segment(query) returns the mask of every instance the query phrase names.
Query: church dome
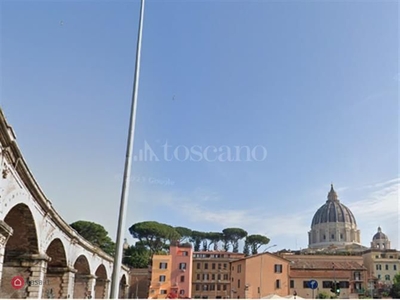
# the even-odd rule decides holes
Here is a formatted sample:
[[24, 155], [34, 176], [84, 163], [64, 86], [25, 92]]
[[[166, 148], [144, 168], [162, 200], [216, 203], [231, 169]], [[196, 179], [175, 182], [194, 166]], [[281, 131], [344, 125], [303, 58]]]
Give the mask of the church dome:
[[379, 228], [378, 226], [378, 232], [373, 236], [373, 240], [383, 240], [388, 239], [386, 235], [386, 234], [383, 233], [380, 226]]
[[356, 221], [354, 216], [350, 209], [340, 202], [338, 198], [337, 194], [332, 185], [331, 184], [331, 189], [328, 195], [328, 198], [325, 204], [318, 209], [313, 218], [311, 226], [324, 223], [338, 222], [343, 223], [348, 223], [352, 224], [356, 226]]

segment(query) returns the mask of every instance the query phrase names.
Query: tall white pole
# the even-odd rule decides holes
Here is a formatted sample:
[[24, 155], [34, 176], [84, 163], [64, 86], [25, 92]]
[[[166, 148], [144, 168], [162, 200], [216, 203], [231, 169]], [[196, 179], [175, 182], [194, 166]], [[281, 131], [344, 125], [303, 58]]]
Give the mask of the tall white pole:
[[118, 299], [119, 292], [123, 252], [123, 247], [125, 228], [125, 222], [127, 202], [129, 193], [132, 158], [134, 139], [136, 113], [138, 90], [139, 84], [140, 62], [142, 38], [142, 34], [144, 11], [144, 0], [141, 0], [140, 16], [139, 23], [137, 44], [136, 61], [134, 78], [132, 98], [130, 119], [127, 146], [124, 174], [121, 196], [118, 225], [116, 241], [116, 251], [114, 260], [110, 295], [111, 299]]

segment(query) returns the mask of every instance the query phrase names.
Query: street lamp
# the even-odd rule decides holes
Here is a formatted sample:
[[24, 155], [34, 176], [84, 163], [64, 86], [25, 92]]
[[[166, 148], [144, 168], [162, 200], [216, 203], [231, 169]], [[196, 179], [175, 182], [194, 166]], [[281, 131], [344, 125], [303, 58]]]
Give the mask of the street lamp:
[[139, 82], [142, 35], [144, 11], [144, 6], [145, 0], [141, 0], [140, 14], [138, 32], [136, 57], [136, 61], [131, 106], [129, 127], [127, 143], [125, 166], [124, 167], [124, 174], [122, 188], [118, 223], [117, 232], [115, 257], [113, 267], [111, 286], [110, 297], [112, 299], [117, 299], [119, 295], [119, 281], [122, 264], [123, 248], [122, 239], [125, 229], [125, 224], [126, 210], [129, 192], [132, 158], [134, 139], [135, 126], [137, 101]]
[[270, 246], [265, 249], [264, 250], [261, 255], [260, 272], [260, 281], [259, 292], [258, 290], [259, 294], [259, 298], [263, 297], [262, 296], [262, 276], [263, 260], [263, 254], [267, 252], [268, 249], [278, 246], [275, 244], [271, 246]]

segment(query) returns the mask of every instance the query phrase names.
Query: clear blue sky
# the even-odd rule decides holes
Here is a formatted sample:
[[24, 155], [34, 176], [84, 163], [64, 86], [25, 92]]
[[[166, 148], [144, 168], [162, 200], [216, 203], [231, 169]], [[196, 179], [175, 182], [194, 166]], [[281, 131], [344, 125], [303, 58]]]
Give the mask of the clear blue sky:
[[[134, 162], [132, 177], [144, 177], [144, 181], [132, 182], [126, 227], [138, 221], [151, 220], [208, 231], [219, 231], [226, 227], [243, 227], [251, 233], [267, 234], [279, 248], [307, 247], [307, 231], [314, 213], [325, 201], [332, 181], [342, 201], [353, 210], [362, 233], [362, 242], [367, 245], [379, 224], [397, 246], [399, 232], [397, 207], [399, 138], [398, 114], [399, 54], [398, 3], [394, 1], [331, 1], [156, 1], [148, 0], [145, 12], [141, 73], [135, 144], [135, 153], [144, 148], [145, 141], [157, 152], [165, 141], [174, 146], [264, 146], [269, 153], [266, 160], [259, 162], [194, 162], [184, 161]], [[103, 224], [114, 239], [115, 234], [123, 170], [136, 47], [139, 1], [1, 1], [1, 106], [16, 132], [21, 149], [40, 185], [67, 222], [85, 219]], [[153, 179], [169, 180], [170, 184], [153, 183]]]

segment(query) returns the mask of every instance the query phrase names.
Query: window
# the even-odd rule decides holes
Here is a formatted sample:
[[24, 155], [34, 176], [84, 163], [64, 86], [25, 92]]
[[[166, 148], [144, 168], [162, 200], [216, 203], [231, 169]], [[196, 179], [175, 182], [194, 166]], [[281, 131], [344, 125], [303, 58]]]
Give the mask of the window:
[[208, 291], [208, 285], [203, 285], [203, 291]]
[[282, 265], [275, 264], [274, 267], [274, 272], [277, 273], [282, 273]]
[[276, 289], [280, 289], [281, 285], [280, 281], [281, 280], [277, 279], [275, 285]]
[[232, 276], [231, 281], [234, 282], [234, 278]]
[[160, 294], [167, 294], [167, 290], [160, 290]]
[[331, 288], [332, 286], [332, 281], [323, 281], [322, 283], [322, 287], [326, 289], [327, 288]]
[[225, 283], [223, 286], [223, 290], [226, 291], [227, 289], [227, 285]]
[[218, 269], [221, 269], [222, 265], [220, 262], [218, 265]]
[[326, 235], [323, 235], [323, 239], [326, 240]]
[[357, 281], [361, 280], [361, 273], [359, 272], [354, 272], [354, 280], [359, 280]]
[[200, 284], [196, 284], [196, 291], [199, 291], [200, 289]]
[[215, 280], [215, 274], [212, 274], [212, 280]]
[[228, 274], [224, 274], [223, 280], [229, 280], [229, 275]]
[[227, 267], [227, 264], [225, 263], [224, 262], [223, 267], [226, 271]]
[[197, 263], [197, 269], [200, 269], [201, 267], [201, 263]]
[[376, 266], [376, 270], [382, 270], [381, 265], [379, 264], [377, 265]]
[[234, 271], [234, 266], [232, 266], [232, 271]]
[[199, 274], [197, 274], [197, 280], [200, 280], [201, 279], [201, 275]]
[[215, 289], [215, 284], [211, 284], [210, 287], [210, 291], [214, 291]]
[[241, 273], [241, 264], [239, 264], [237, 268], [237, 273]]
[[294, 281], [295, 280], [290, 280], [290, 288], [295, 288]]
[[181, 276], [180, 278], [180, 282], [185, 282], [185, 276]]
[[385, 266], [385, 270], [389, 270], [389, 265], [387, 263]]
[[350, 285], [348, 281], [341, 281], [339, 282], [340, 288], [345, 289], [349, 288]]
[[379, 275], [377, 276], [380, 281], [381, 278], [381, 274], [377, 274]]
[[309, 288], [309, 282], [307, 281], [303, 281], [303, 288]]
[[188, 251], [183, 251], [182, 254], [182, 256], [188, 256]]
[[180, 290], [179, 294], [182, 295], [186, 294], [185, 293], [185, 290], [181, 289], [183, 290]]
[[237, 283], [239, 289], [240, 287], [240, 280], [238, 280], [238, 285]]
[[159, 264], [159, 268], [162, 269], [167, 269], [167, 263], [160, 262], [162, 263]]
[[343, 239], [343, 234], [340, 234], [340, 239]]
[[180, 263], [179, 265], [179, 269], [182, 270], [186, 270], [186, 263]]
[[221, 280], [221, 274], [218, 274], [217, 279], [217, 280]]
[[217, 286], [217, 290], [220, 291], [221, 289], [221, 285], [219, 283]]
[[209, 274], [203, 274], [203, 280], [209, 280]]
[[205, 263], [204, 265], [204, 269], [208, 269], [208, 263]]
[[397, 265], [393, 265], [393, 270], [397, 270]]
[[332, 234], [331, 237], [331, 239], [334, 239], [334, 234]]
[[212, 269], [216, 269], [216, 264], [214, 263], [212, 263]]
[[159, 278], [159, 282], [165, 282], [166, 280], [166, 276], [164, 275], [160, 275]]
[[385, 279], [386, 281], [390, 281], [390, 275], [385, 275]]

